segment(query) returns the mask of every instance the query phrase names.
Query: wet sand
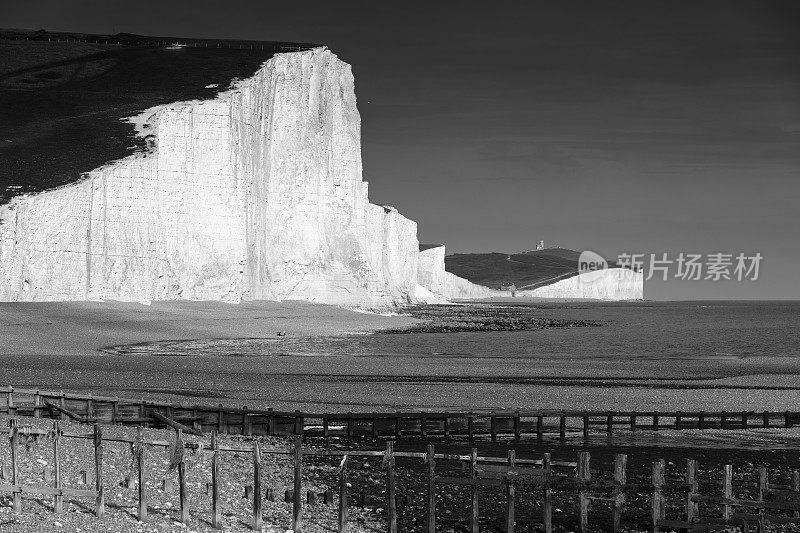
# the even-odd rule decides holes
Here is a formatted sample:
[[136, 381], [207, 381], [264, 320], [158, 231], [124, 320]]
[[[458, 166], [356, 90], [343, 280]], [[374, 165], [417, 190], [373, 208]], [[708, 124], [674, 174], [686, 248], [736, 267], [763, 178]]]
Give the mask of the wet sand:
[[[0, 382], [16, 386], [169, 400], [184, 403], [239, 405], [320, 412], [414, 409], [541, 409], [782, 411], [800, 406], [800, 358], [797, 353], [772, 346], [770, 354], [758, 355], [762, 330], [747, 331], [747, 339], [731, 337], [752, 322], [748, 316], [734, 317], [735, 332], [717, 338], [701, 323], [694, 332], [681, 323], [664, 324], [661, 316], [634, 306], [551, 306], [530, 311], [538, 316], [604, 321], [603, 326], [533, 331], [357, 335], [377, 329], [397, 329], [415, 323], [409, 317], [386, 317], [313, 304], [260, 302], [235, 305], [192, 302], [167, 302], [148, 305], [113, 303], [72, 303], [0, 304]], [[632, 346], [655, 325], [665, 330], [662, 336], [682, 345], [656, 344], [662, 352], [649, 354], [647, 344]], [[774, 320], [764, 320], [769, 333], [797, 334]], [[751, 339], [747, 353], [735, 353]], [[796, 320], [789, 311], [782, 320]], [[286, 329], [286, 338], [275, 335]]]

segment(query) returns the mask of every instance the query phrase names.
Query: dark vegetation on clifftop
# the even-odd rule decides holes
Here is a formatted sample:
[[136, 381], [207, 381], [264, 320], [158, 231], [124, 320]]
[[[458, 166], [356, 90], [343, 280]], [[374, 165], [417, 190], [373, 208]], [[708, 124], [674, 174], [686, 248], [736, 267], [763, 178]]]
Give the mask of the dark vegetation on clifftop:
[[499, 253], [486, 253], [454, 254], [445, 257], [445, 267], [447, 271], [474, 283], [495, 289], [507, 284], [514, 284], [517, 289], [532, 289], [551, 284], [578, 274], [578, 266], [579, 252], [563, 248], [548, 248], [546, 249], [511, 254]]
[[21, 193], [42, 191], [78, 180], [81, 174], [145, 148], [146, 141], [135, 136], [134, 126], [120, 119], [135, 115], [150, 107], [186, 100], [212, 98], [235, 78], [247, 78], [277, 52], [312, 48], [310, 44], [274, 42], [185, 39], [169, 37], [148, 37], [129, 34], [103, 35], [0, 30], [0, 179], [0, 204]]

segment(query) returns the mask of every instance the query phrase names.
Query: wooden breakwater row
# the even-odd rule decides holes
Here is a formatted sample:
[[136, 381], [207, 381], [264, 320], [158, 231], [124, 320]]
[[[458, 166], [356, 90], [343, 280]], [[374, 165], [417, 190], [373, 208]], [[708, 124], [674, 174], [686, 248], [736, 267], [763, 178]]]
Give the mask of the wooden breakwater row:
[[588, 437], [591, 432], [605, 432], [611, 437], [616, 431], [706, 429], [737, 429], [778, 427], [789, 428], [800, 424], [800, 412], [745, 411], [741, 412], [649, 412], [524, 410], [506, 411], [436, 412], [423, 411], [354, 413], [315, 413], [225, 406], [191, 405], [28, 389], [18, 389], [0, 386], [0, 413], [59, 419], [70, 418], [79, 422], [164, 428], [169, 426], [195, 433], [207, 433], [214, 430], [220, 433], [248, 435], [312, 435], [351, 437], [367, 435], [375, 437], [446, 437], [489, 438], [494, 442], [499, 438], [536, 438], [540, 440], [547, 436], [557, 436], [563, 440], [569, 434], [581, 432]]
[[[50, 431], [20, 425], [18, 419], [11, 419], [7, 431], [11, 467], [0, 465], [0, 493], [11, 493], [13, 512], [24, 512], [23, 494], [52, 498], [51, 511], [60, 515], [67, 500], [91, 500], [95, 515], [102, 517], [106, 510], [107, 481], [112, 474], [104, 470], [104, 444], [111, 442], [129, 443], [132, 463], [136, 465], [136, 478], [123, 480], [118, 484], [137, 489], [137, 520], [148, 521], [148, 497], [145, 488], [148, 475], [148, 456], [154, 447], [178, 449], [176, 469], [178, 481], [177, 520], [188, 525], [192, 518], [189, 507], [184, 450], [198, 449], [211, 455], [210, 479], [205, 483], [212, 527], [219, 530], [225, 525], [221, 495], [221, 465], [227, 453], [252, 454], [252, 474], [238, 480], [251, 506], [250, 527], [260, 531], [264, 521], [263, 501], [275, 499], [273, 488], [263, 485], [262, 458], [270, 454], [292, 456], [292, 490], [286, 490], [285, 502], [292, 504], [291, 527], [296, 533], [303, 533], [303, 463], [312, 457], [334, 457], [340, 459], [335, 489], [326, 489], [319, 503], [316, 493], [306, 493], [306, 504], [338, 505], [336, 531], [347, 532], [350, 494], [353, 490], [348, 475], [348, 458], [381, 457], [382, 474], [387, 533], [398, 532], [398, 502], [408, 501], [397, 489], [397, 459], [421, 460], [426, 474], [421, 499], [425, 514], [424, 532], [433, 533], [437, 530], [437, 493], [452, 491], [457, 487], [469, 492], [469, 514], [463, 521], [471, 533], [478, 533], [481, 522], [482, 500], [488, 491], [496, 491], [491, 505], [496, 506], [497, 496], [505, 500], [502, 520], [506, 533], [513, 533], [518, 524], [528, 523], [551, 533], [555, 524], [565, 523], [581, 532], [590, 532], [590, 517], [600, 521], [604, 530], [618, 532], [633, 525], [657, 532], [664, 530], [711, 530], [735, 525], [747, 532], [752, 524], [761, 533], [771, 524], [800, 524], [800, 471], [792, 471], [790, 484], [770, 483], [766, 467], [757, 468], [757, 479], [739, 479], [739, 485], [751, 484], [748, 496], [737, 498], [733, 483], [733, 467], [725, 464], [720, 475], [701, 481], [697, 461], [688, 458], [683, 474], [668, 476], [663, 458], [652, 463], [650, 480], [629, 483], [627, 455], [616, 455], [610, 476], [591, 468], [589, 452], [579, 452], [576, 462], [554, 462], [548, 452], [539, 459], [517, 459], [515, 450], [509, 450], [507, 457], [480, 457], [474, 447], [469, 455], [437, 454], [434, 445], [428, 445], [427, 452], [396, 452], [392, 441], [387, 442], [384, 450], [338, 450], [304, 448], [301, 435], [295, 436], [293, 448], [262, 446], [255, 439], [250, 447], [220, 445], [213, 431], [209, 445], [184, 442], [181, 430], [176, 430], [173, 440], [145, 440], [140, 427], [136, 438], [104, 436], [100, 425], [95, 423], [92, 434], [65, 432], [57, 420]], [[61, 469], [63, 440], [69, 438], [93, 441], [94, 489], [66, 487]], [[52, 440], [53, 470], [43, 474], [41, 484], [24, 485], [19, 472], [28, 456], [23, 451], [30, 436]], [[646, 495], [650, 520], [644, 524], [641, 518], [626, 519], [626, 514], [634, 505], [628, 498]], [[673, 511], [671, 519], [666, 516], [666, 497], [683, 501], [683, 513]], [[596, 502], [610, 502], [610, 517], [601, 517], [591, 509]], [[463, 474], [455, 477], [451, 468], [442, 473], [441, 465], [459, 463]], [[519, 513], [517, 503], [526, 498], [526, 514]], [[576, 504], [564, 506], [565, 500]], [[703, 503], [705, 514], [699, 512]]]

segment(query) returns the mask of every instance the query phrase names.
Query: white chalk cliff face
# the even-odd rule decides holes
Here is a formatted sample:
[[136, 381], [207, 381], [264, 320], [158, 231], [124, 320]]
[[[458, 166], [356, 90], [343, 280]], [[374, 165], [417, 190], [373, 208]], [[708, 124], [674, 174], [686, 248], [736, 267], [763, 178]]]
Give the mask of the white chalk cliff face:
[[[577, 275], [537, 289], [516, 291], [514, 297], [575, 299], [626, 300], [642, 299], [644, 295], [643, 273], [627, 269], [613, 268], [597, 272]], [[437, 246], [420, 252], [418, 271], [418, 283], [440, 300], [477, 299], [511, 296], [511, 292], [491, 289], [468, 281], [445, 270], [445, 246]]]
[[113, 299], [145, 302], [174, 299], [238, 301], [296, 299], [363, 307], [380, 307], [413, 301], [417, 278], [418, 244], [415, 224], [392, 208], [370, 204], [362, 174], [360, 128], [351, 67], [324, 48], [275, 55], [253, 76], [212, 100], [174, 103], [143, 114], [144, 132], [153, 135], [154, 149], [91, 171], [82, 181], [40, 194], [18, 197], [0, 208], [0, 301]]

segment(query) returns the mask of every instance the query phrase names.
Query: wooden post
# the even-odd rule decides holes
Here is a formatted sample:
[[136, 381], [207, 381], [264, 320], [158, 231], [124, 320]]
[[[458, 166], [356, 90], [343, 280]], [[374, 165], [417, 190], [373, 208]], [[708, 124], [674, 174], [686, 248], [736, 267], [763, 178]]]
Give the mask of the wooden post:
[[[59, 399], [59, 406], [63, 409], [65, 406], [65, 394], [62, 389], [60, 392]], [[59, 413], [59, 420], [65, 420], [65, 415], [63, 411]]]
[[[724, 465], [723, 485], [723, 498], [730, 499], [732, 498], [732, 478], [733, 476], [732, 465]], [[723, 515], [724, 520], [730, 520], [732, 515], [732, 508], [730, 504], [726, 504], [722, 505]]]
[[249, 413], [245, 413], [242, 415], [243, 419], [243, 434], [246, 436], [252, 436], [252, 418]]
[[348, 412], [347, 424], [346, 429], [346, 435], [348, 439], [352, 438], [353, 434], [353, 422], [352, 413]]
[[764, 411], [762, 414], [763, 420], [763, 428], [767, 428], [769, 427], [769, 423], [770, 415], [768, 411]]
[[[212, 431], [211, 437], [212, 459], [212, 466], [211, 470], [212, 478], [212, 528], [217, 529], [222, 529], [222, 514], [220, 498], [220, 474], [218, 437], [216, 431]], [[219, 413], [222, 416], [224, 412], [220, 410]]]
[[606, 427], [606, 431], [609, 437], [613, 437], [613, 430], [614, 432], [613, 426], [614, 416], [612, 412], [608, 412], [607, 414]]
[[394, 424], [394, 434], [396, 438], [400, 438], [401, 436], [401, 418], [398, 412], [396, 417], [395, 415]]
[[704, 421], [705, 415], [704, 411], [700, 411], [698, 415], [698, 429], [702, 430], [703, 428], [704, 430]]
[[91, 421], [94, 417], [95, 412], [94, 408], [94, 404], [93, 397], [90, 395], [88, 399], [86, 401], [86, 419]]
[[[764, 501], [764, 497], [769, 487], [768, 474], [766, 467], [761, 467], [759, 471], [758, 490], [757, 499], [760, 503]], [[759, 518], [759, 524], [758, 529], [759, 533], [766, 533], [766, 511], [763, 507], [758, 510]]]
[[588, 439], [589, 438], [589, 434], [590, 418], [585, 412], [583, 415], [583, 435], [584, 439]]
[[[506, 514], [506, 533], [513, 533], [515, 525], [515, 485], [513, 479], [507, 477], [506, 482], [506, 497], [507, 501]], [[515, 450], [508, 450], [508, 465], [513, 467], [515, 462]]]
[[295, 419], [294, 434], [303, 437], [305, 425], [304, 420], [304, 416], [299, 410], [295, 410]]
[[652, 417], [653, 422], [652, 427], [653, 431], [658, 431], [660, 426], [659, 423], [659, 413], [658, 411], [654, 411]]
[[423, 417], [420, 418], [420, 426], [421, 436], [424, 438], [428, 437], [427, 436], [427, 418], [423, 416]]
[[699, 516], [699, 504], [693, 501], [693, 497], [697, 495], [698, 490], [697, 469], [697, 461], [693, 459], [687, 459], [686, 468], [686, 483], [688, 487], [686, 502], [686, 508], [687, 522], [694, 522]]
[[113, 425], [117, 425], [118, 423], [119, 407], [119, 402], [120, 401], [116, 400], [111, 403], [111, 424]]
[[630, 431], [632, 432], [636, 431], [637, 423], [637, 415], [635, 412], [630, 415]]
[[386, 468], [387, 490], [387, 529], [388, 533], [397, 533], [396, 504], [395, 481], [394, 462], [393, 441], [387, 441], [384, 459], [384, 463]]
[[566, 418], [564, 415], [560, 416], [559, 425], [559, 436], [562, 441], [565, 440], [566, 430]]
[[435, 453], [433, 444], [429, 444], [427, 448], [427, 475], [427, 490], [428, 494], [427, 517], [427, 533], [435, 533], [436, 523], [436, 503], [435, 480]]
[[[479, 500], [478, 496], [479, 494], [477, 485], [473, 485], [471, 488], [471, 508], [470, 533], [479, 533]], [[477, 448], [473, 447], [471, 450], [470, 459], [470, 476], [473, 480], [477, 478], [477, 461], [478, 453]]]
[[37, 389], [34, 394], [34, 399], [33, 397], [34, 402], [33, 413], [34, 418], [41, 418], [41, 398], [39, 390]]
[[254, 477], [253, 486], [253, 517], [252, 528], [257, 531], [260, 531], [262, 526], [263, 504], [261, 492], [261, 455], [258, 441], [253, 441], [253, 473]]
[[273, 409], [272, 408], [268, 408], [267, 425], [267, 434], [270, 435], [274, 435], [275, 431], [275, 418], [273, 414], [272, 413]]
[[143, 430], [140, 425], [137, 429], [137, 440], [139, 444], [138, 454], [136, 459], [138, 474], [138, 497], [139, 501], [138, 510], [138, 521], [143, 522], [147, 520], [147, 500], [145, 478], [145, 448]]
[[492, 412], [492, 414], [490, 418], [490, 434], [491, 442], [496, 442], [497, 438], [497, 420], [494, 412]]
[[[11, 482], [15, 489], [12, 498], [12, 508], [13, 512], [18, 513], [22, 511], [21, 492], [18, 486], [20, 483], [19, 471], [18, 452], [19, 438], [18, 433], [17, 420], [13, 418], [9, 420], [9, 434], [11, 450], [12, 476]], [[9, 392], [9, 402], [11, 397]]]
[[537, 440], [541, 442], [543, 438], [543, 423], [544, 419], [543, 416], [537, 416], [536, 430]]
[[590, 456], [589, 452], [580, 452], [579, 455], [576, 473], [576, 479], [579, 491], [579, 530], [583, 533], [588, 533], [589, 529], [588, 517], [589, 495], [587, 485], [591, 478], [590, 469]]
[[623, 454], [617, 454], [615, 458], [614, 477], [615, 484], [613, 492], [614, 502], [612, 529], [613, 533], [618, 533], [621, 529], [622, 512], [625, 501], [624, 488], [627, 482], [627, 475], [626, 471], [627, 465], [627, 456]]
[[11, 418], [15, 417], [17, 412], [14, 402], [13, 397], [13, 387], [9, 387], [7, 394], [7, 404], [8, 416]]
[[[185, 464], [183, 450], [181, 453], [181, 459], [177, 466], [179, 485], [180, 522], [188, 525], [189, 521], [188, 493], [186, 485], [186, 479]], [[176, 446], [180, 449], [184, 449], [182, 430], [178, 429], [176, 432]]]
[[653, 486], [652, 509], [652, 522], [653, 532], [657, 533], [661, 531], [659, 521], [664, 519], [665, 515], [665, 504], [663, 492], [663, 488], [665, 483], [665, 477], [664, 473], [665, 467], [665, 463], [663, 459], [653, 462], [652, 470], [652, 482]]
[[348, 455], [345, 454], [340, 464], [339, 481], [339, 501], [338, 524], [338, 533], [347, 533], [348, 496], [347, 493], [347, 471]]
[[550, 488], [551, 462], [551, 457], [549, 453], [544, 453], [542, 461], [542, 467], [545, 472], [545, 476], [543, 482], [543, 525], [545, 533], [552, 533], [552, 491]]
[[294, 474], [293, 478], [294, 492], [293, 504], [292, 527], [294, 533], [301, 533], [302, 527], [302, 505], [301, 490], [303, 457], [302, 454], [302, 435], [295, 435], [294, 444]]
[[376, 439], [379, 437], [378, 432], [377, 415], [374, 411], [372, 414], [371, 427], [372, 433], [372, 437]]
[[103, 454], [102, 431], [100, 425], [95, 422], [94, 427], [95, 472], [96, 498], [96, 505], [95, 510], [97, 518], [103, 518], [105, 511], [105, 499], [103, 477]]
[[519, 411], [516, 411], [514, 415], [513, 419], [514, 441], [519, 442], [521, 438], [521, 420]]
[[450, 418], [449, 413], [446, 413], [444, 418], [443, 421], [443, 430], [444, 436], [446, 439], [450, 437]]
[[749, 413], [746, 411], [742, 411], [741, 418], [741, 425], [742, 429], [747, 429], [748, 427], [748, 419]]
[[784, 416], [784, 424], [785, 428], [791, 428], [792, 426], [791, 419], [791, 415], [790, 411], [785, 411]]
[[677, 410], [675, 417], [675, 429], [677, 430], [681, 430], [681, 412]]
[[720, 429], [726, 429], [727, 416], [726, 411], [722, 410], [720, 417]]
[[[792, 491], [796, 492], [800, 492], [800, 471], [795, 469], [792, 473]], [[800, 511], [793, 511], [792, 515], [795, 519], [800, 517]]]
[[[60, 422], [56, 420], [53, 424], [53, 431], [54, 435], [53, 444], [54, 470], [54, 488], [58, 491], [63, 489], [61, 467], [61, 455], [60, 451], [62, 430]], [[57, 493], [54, 497], [54, 511], [57, 515], [61, 515], [63, 512], [63, 494]]]

